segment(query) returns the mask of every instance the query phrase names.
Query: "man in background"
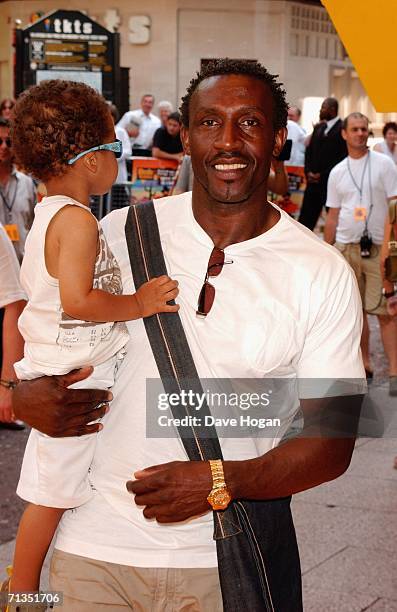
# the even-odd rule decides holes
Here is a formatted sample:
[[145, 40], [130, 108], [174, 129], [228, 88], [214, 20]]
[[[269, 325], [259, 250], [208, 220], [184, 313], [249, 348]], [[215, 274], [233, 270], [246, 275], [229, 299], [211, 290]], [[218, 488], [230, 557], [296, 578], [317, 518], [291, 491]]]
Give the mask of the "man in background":
[[26, 175], [16, 170], [13, 164], [12, 145], [10, 130], [10, 121], [0, 116], [0, 223], [2, 223], [12, 242], [20, 263], [23, 257], [25, 240], [33, 221], [34, 211], [34, 207], [36, 203], [36, 192], [34, 183], [32, 179]]
[[23, 357], [24, 342], [17, 325], [18, 319], [26, 303], [26, 296], [20, 284], [19, 279], [20, 268], [10, 240], [0, 223], [0, 369], [0, 429], [20, 430], [24, 428], [23, 422], [15, 420], [12, 408], [12, 395], [17, 379], [13, 364]]
[[151, 94], [144, 94], [141, 99], [141, 105], [140, 109], [136, 109], [125, 113], [121, 119], [118, 125], [124, 128], [136, 118], [140, 119], [141, 123], [140, 124], [139, 135], [137, 136], [132, 144], [133, 148], [147, 150], [151, 150], [154, 133], [161, 126], [161, 122], [159, 118], [151, 112], [154, 105], [154, 96]]
[[320, 122], [315, 126], [309, 143], [306, 149], [305, 160], [305, 171], [307, 184], [298, 221], [313, 231], [327, 199], [327, 185], [329, 173], [336, 164], [346, 157], [347, 153], [346, 143], [341, 134], [342, 122], [338, 115], [338, 101], [334, 98], [328, 97], [323, 102], [319, 113]]
[[292, 105], [294, 106], [289, 106], [288, 111], [288, 120], [292, 121], [298, 124], [299, 124], [301, 116], [301, 110], [299, 107]]
[[173, 159], [180, 162], [183, 157], [183, 148], [180, 136], [180, 115], [177, 111], [169, 115], [165, 126], [158, 129], [154, 135], [152, 152], [154, 157], [162, 159]]
[[397, 319], [388, 316], [386, 301], [382, 294], [382, 278], [380, 262], [385, 223], [388, 213], [388, 202], [397, 198], [397, 170], [392, 160], [381, 153], [368, 150], [368, 118], [360, 113], [351, 113], [343, 122], [342, 135], [347, 144], [348, 156], [333, 168], [330, 174], [328, 184], [327, 207], [329, 207], [324, 234], [325, 241], [335, 245], [349, 263], [355, 273], [359, 285], [364, 312], [364, 317], [361, 347], [367, 378], [371, 379], [373, 375], [370, 363], [368, 313], [378, 317], [384, 349], [389, 362], [389, 391], [391, 396], [397, 396]]

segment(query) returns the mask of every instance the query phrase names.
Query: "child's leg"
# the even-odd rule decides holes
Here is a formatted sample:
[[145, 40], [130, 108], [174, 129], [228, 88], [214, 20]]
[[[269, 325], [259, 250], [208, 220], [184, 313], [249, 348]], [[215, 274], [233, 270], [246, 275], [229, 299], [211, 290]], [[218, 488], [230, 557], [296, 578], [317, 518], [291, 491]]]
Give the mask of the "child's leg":
[[14, 556], [13, 569], [10, 588], [11, 592], [23, 592], [38, 591], [40, 584], [40, 576], [43, 563], [59, 522], [65, 509], [47, 507], [29, 504], [23, 514], [19, 525]]

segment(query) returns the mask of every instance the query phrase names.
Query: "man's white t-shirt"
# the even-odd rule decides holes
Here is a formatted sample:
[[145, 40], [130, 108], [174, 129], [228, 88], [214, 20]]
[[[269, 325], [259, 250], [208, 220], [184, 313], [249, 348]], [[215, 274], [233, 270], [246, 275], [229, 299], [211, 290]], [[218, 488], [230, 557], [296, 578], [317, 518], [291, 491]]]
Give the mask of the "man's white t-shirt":
[[[361, 323], [361, 304], [356, 281], [350, 268], [340, 254], [282, 211], [276, 225], [261, 236], [226, 247], [224, 257], [234, 263], [224, 266], [219, 275], [211, 280], [216, 289], [214, 304], [206, 319], [196, 317], [197, 302], [213, 246], [212, 240], [194, 219], [190, 192], [155, 201], [161, 239], [169, 275], [179, 282], [179, 312], [200, 378], [247, 378], [280, 377], [321, 378], [364, 378], [360, 349]], [[58, 534], [56, 547], [66, 552], [115, 563], [144, 567], [213, 567], [217, 565], [211, 513], [179, 523], [166, 525], [146, 520], [124, 485], [138, 469], [187, 458], [179, 438], [151, 439], [146, 436], [146, 378], [160, 378], [142, 320], [129, 322], [130, 341], [113, 390], [114, 398], [97, 441], [97, 447], [90, 477], [96, 490], [93, 499], [83, 506], [65, 513]], [[276, 446], [299, 408], [294, 404], [287, 407], [283, 427], [272, 437], [220, 439], [225, 460], [242, 460], [262, 455]], [[103, 220], [103, 229], [110, 247], [119, 262], [125, 295], [134, 291], [124, 231], [128, 209], [124, 208], [113, 212]]]
[[[340, 212], [336, 232], [336, 242], [346, 244], [359, 242], [365, 228], [365, 220], [355, 220], [355, 208], [365, 208], [367, 217], [368, 231], [374, 243], [380, 245], [383, 241], [385, 220], [388, 210], [387, 199], [397, 195], [397, 167], [386, 155], [370, 150], [366, 155], [358, 159], [347, 157], [333, 168], [328, 179], [326, 206], [330, 208], [340, 208]], [[362, 186], [362, 196], [360, 200], [361, 182]]]

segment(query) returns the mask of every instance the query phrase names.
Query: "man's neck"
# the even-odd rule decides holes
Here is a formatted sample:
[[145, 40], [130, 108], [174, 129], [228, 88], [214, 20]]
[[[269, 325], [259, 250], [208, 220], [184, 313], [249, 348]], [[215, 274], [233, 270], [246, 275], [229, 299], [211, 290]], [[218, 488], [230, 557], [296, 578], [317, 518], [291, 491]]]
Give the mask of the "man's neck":
[[367, 155], [368, 151], [368, 148], [362, 149], [354, 149], [348, 146], [348, 156], [353, 159], [359, 159]]
[[12, 163], [6, 162], [8, 163], [0, 163], [0, 182], [5, 185], [8, 181], [11, 175], [12, 171], [13, 168]]
[[233, 244], [246, 241], [262, 234], [269, 230], [278, 222], [280, 215], [278, 211], [267, 202], [267, 184], [262, 185], [261, 192], [256, 198], [252, 198], [240, 203], [221, 203], [211, 199], [209, 195], [195, 179], [193, 189], [192, 202], [193, 214], [197, 222], [212, 240], [215, 246], [222, 249]]

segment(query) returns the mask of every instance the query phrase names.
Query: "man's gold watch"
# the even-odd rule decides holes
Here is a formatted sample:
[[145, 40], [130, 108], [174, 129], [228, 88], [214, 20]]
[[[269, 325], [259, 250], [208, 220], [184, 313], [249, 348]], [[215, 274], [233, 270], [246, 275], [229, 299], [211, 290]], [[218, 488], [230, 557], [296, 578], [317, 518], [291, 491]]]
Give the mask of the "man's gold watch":
[[225, 482], [222, 460], [211, 460], [209, 461], [213, 482], [213, 487], [208, 496], [207, 500], [214, 510], [223, 510], [227, 508], [232, 499]]

